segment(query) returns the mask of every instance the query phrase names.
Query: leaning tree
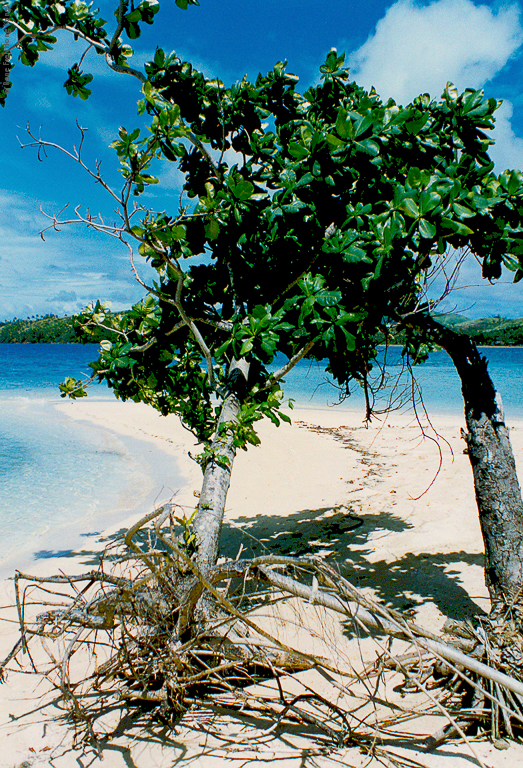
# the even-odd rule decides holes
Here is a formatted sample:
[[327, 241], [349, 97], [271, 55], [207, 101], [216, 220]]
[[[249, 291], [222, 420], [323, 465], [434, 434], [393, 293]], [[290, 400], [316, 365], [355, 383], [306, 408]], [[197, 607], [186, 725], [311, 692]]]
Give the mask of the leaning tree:
[[[497, 101], [476, 90], [458, 91], [449, 83], [439, 101], [424, 93], [405, 108], [351, 82], [343, 57], [332, 49], [320, 69], [320, 83], [299, 94], [296, 79], [282, 62], [252, 83], [246, 79], [229, 87], [198, 72], [191, 64], [158, 48], [142, 72], [128, 66], [132, 52], [122, 37], [137, 38], [142, 22], [151, 23], [159, 5], [155, 0], [118, 4], [116, 31], [109, 37], [106, 23], [85, 2], [29, 3], [19, 0], [8, 6], [10, 28], [19, 35], [15, 48], [23, 64], [33, 65], [56, 41], [55, 30], [66, 30], [104, 56], [109, 67], [140, 80], [142, 94], [137, 109], [147, 122], [146, 129], [121, 130], [113, 144], [124, 180], [121, 189], [111, 189], [98, 170], [86, 167], [80, 149], [68, 153], [109, 192], [120, 212], [117, 226], [78, 211], [77, 218], [125, 243], [138, 281], [135, 259], [146, 259], [157, 275], [149, 284], [142, 282], [146, 296], [127, 313], [111, 314], [99, 302], [89, 307], [76, 320], [86, 338], [94, 328], [107, 330], [92, 377], [107, 382], [119, 399], [146, 402], [164, 414], [176, 413], [201, 444], [202, 487], [197, 508], [181, 539], [168, 545], [184, 563], [174, 582], [172, 560], [159, 569], [160, 554], [139, 555], [153, 571], [156, 587], [174, 589], [178, 640], [184, 643], [225, 607], [215, 584], [250, 569], [283, 590], [291, 586], [265, 562], [217, 564], [226, 497], [236, 450], [259, 442], [254, 426], [259, 419], [289, 420], [281, 408], [285, 374], [303, 358], [319, 360], [342, 388], [358, 381], [365, 391], [368, 419], [373, 409], [370, 376], [380, 345], [400, 330], [406, 334], [405, 356], [420, 362], [431, 343], [441, 345], [451, 355], [463, 383], [468, 445], [486, 551], [486, 574], [494, 616], [513, 630], [520, 628], [523, 604], [523, 507], [507, 430], [485, 362], [471, 341], [438, 324], [425, 284], [454, 250], [481, 261], [485, 280], [498, 279], [504, 266], [518, 281], [523, 275], [523, 173], [514, 170], [495, 175], [488, 151]], [[175, 211], [156, 211], [143, 202], [159, 163], [174, 163], [183, 175], [183, 194]], [[67, 92], [87, 100], [92, 77], [75, 65], [68, 71]], [[108, 599], [95, 598], [89, 621], [109, 629], [116, 613], [107, 612]], [[85, 394], [81, 381], [69, 379], [62, 386], [62, 394], [76, 397]], [[52, 148], [53, 143], [31, 136], [33, 145]], [[273, 371], [278, 353], [288, 362]], [[133, 547], [134, 529], [125, 541]], [[51, 226], [66, 223], [54, 217]], [[515, 673], [518, 660], [507, 667]], [[176, 0], [184, 8], [191, 0]]]

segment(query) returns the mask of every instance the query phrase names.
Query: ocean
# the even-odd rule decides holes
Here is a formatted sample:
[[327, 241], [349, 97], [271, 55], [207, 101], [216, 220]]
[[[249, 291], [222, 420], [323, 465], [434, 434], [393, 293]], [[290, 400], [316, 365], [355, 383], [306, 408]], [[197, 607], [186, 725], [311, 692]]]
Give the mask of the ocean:
[[[428, 413], [462, 416], [464, 409], [459, 378], [450, 358], [444, 350], [431, 353], [428, 360], [412, 369], [416, 382], [415, 386], [403, 365], [400, 346], [387, 349], [386, 381], [381, 392], [376, 392], [376, 410], [387, 408], [390, 402], [395, 407], [412, 408], [413, 400], [421, 407], [421, 399]], [[320, 364], [315, 362], [301, 361], [286, 377], [287, 386], [284, 392], [295, 399], [297, 405], [313, 407], [344, 407], [353, 410], [364, 409], [364, 395], [359, 385], [353, 383], [349, 397], [339, 390]], [[495, 386], [501, 395], [507, 420], [523, 418], [523, 347], [482, 347], [481, 352], [489, 362], [489, 370]], [[378, 383], [384, 354], [383, 349], [369, 378], [374, 384]]]
[[[156, 496], [162, 492], [167, 472], [170, 486], [178, 487], [177, 476], [170, 456], [155, 451], [154, 462], [150, 459], [148, 443], [121, 436], [87, 422], [69, 418], [54, 406], [68, 402], [73, 409], [74, 403], [61, 399], [58, 386], [67, 375], [81, 379], [89, 374], [88, 362], [96, 358], [96, 345], [0, 344], [0, 519], [2, 526], [0, 541], [0, 576], [15, 566], [20, 567], [26, 557], [46, 558], [79, 547], [89, 551], [89, 539], [109, 526], [141, 511], [148, 512]], [[114, 396], [105, 385], [93, 385], [89, 391], [92, 400], [113, 400]]]
[[[96, 357], [96, 347], [91, 345], [20, 345], [0, 344], [0, 519], [2, 526], [0, 541], [0, 575], [20, 561], [22, 555], [45, 558], [80, 546], [88, 550], [88, 539], [111, 524], [140, 511], [148, 511], [151, 501], [143, 489], [162, 490], [167, 471], [170, 484], [176, 485], [171, 459], [165, 453], [165, 462], [155, 453], [154, 464], [149, 460], [147, 446], [140, 441], [123, 438], [109, 430], [69, 418], [54, 407], [63, 401], [59, 396], [58, 385], [67, 375], [79, 378], [89, 373], [88, 362]], [[315, 408], [338, 407], [364, 411], [364, 398], [361, 389], [355, 386], [351, 395], [339, 404], [340, 394], [320, 364], [303, 361], [286, 376], [285, 395], [292, 398], [297, 406]], [[461, 416], [463, 408], [458, 377], [446, 352], [435, 352], [415, 373], [427, 412]], [[523, 348], [484, 348], [493, 379], [503, 398], [507, 422], [511, 419], [523, 419]], [[388, 387], [376, 404], [383, 409], [391, 399], [396, 408], [403, 400], [407, 408], [413, 395], [409, 376], [398, 377], [402, 367], [399, 348], [389, 350], [391, 366]], [[90, 399], [110, 400], [114, 397], [104, 384], [90, 388]]]

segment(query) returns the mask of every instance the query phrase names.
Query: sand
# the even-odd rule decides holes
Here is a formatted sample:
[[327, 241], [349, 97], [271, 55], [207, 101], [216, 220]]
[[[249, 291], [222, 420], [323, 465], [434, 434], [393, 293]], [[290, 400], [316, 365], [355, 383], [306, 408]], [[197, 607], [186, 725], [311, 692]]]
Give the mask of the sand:
[[[488, 594], [484, 584], [482, 543], [475, 505], [471, 471], [460, 434], [460, 420], [438, 417], [421, 429], [413, 414], [395, 414], [366, 428], [361, 413], [332, 408], [323, 410], [294, 409], [291, 425], [259, 424], [262, 445], [237, 455], [227, 503], [222, 552], [226, 557], [245, 556], [270, 551], [291, 555], [314, 553], [340, 564], [356, 584], [395, 609], [410, 610], [418, 623], [438, 633], [447, 617], [463, 619], [488, 610]], [[0, 767], [39, 766], [97, 768], [161, 768], [169, 766], [252, 766], [271, 761], [282, 768], [379, 765], [353, 748], [325, 753], [295, 728], [267, 730], [267, 723], [244, 719], [223, 720], [221, 740], [211, 735], [211, 717], [188, 712], [174, 731], [132, 728], [108, 741], [101, 754], [74, 744], [71, 730], [63, 723], [48, 684], [26, 674], [12, 672], [0, 691]], [[172, 487], [169, 477], [157, 492], [158, 504], [172, 497], [186, 513], [193, 510], [201, 479], [200, 469], [188, 454], [197, 452], [194, 440], [173, 416], [164, 418], [140, 404], [86, 401], [58, 406], [71, 418], [83, 419], [146, 442], [160, 457], [171, 456], [183, 480], [179, 487]], [[342, 632], [339, 618], [293, 600], [280, 617], [272, 617], [287, 641], [336, 655], [357, 666], [368, 641], [357, 644]], [[419, 719], [405, 726], [406, 736], [391, 735], [389, 748], [427, 768], [462, 768], [478, 764], [467, 745], [449, 741], [432, 753], [424, 751], [421, 740], [446, 722], [438, 718]], [[125, 518], [72, 557], [33, 562], [33, 573], [78, 572], [91, 567], [92, 549], [101, 548], [115, 530], [133, 522]], [[523, 765], [523, 746], [507, 742], [502, 750], [485, 741], [473, 745], [484, 765], [500, 768]], [[16, 638], [16, 624], [2, 621], [0, 625], [0, 656], [4, 656]], [[523, 422], [514, 424], [511, 433], [516, 460], [523, 464]], [[0, 605], [12, 604], [12, 581], [0, 585]], [[298, 688], [312, 681], [302, 672], [292, 683]], [[337, 696], [333, 681], [327, 681], [324, 692]], [[388, 695], [402, 701], [391, 680]], [[315, 637], [305, 625], [320, 628], [323, 634]]]

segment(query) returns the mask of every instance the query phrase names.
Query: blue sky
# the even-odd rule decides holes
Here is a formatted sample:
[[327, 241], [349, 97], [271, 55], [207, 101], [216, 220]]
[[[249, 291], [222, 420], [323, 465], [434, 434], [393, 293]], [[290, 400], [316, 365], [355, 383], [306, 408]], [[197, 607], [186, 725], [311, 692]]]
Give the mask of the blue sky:
[[[521, 2], [479, 2], [460, 0], [378, 2], [287, 0], [200, 0], [201, 5], [181, 12], [171, 0], [163, 0], [153, 27], [143, 27], [142, 37], [132, 43], [138, 64], [152, 58], [156, 44], [187, 59], [206, 74], [220, 77], [226, 84], [270, 70], [277, 60], [288, 59], [289, 69], [300, 77], [300, 90], [316, 81], [318, 69], [331, 46], [345, 52], [355, 80], [367, 88], [373, 85], [383, 98], [392, 97], [405, 104], [424, 91], [438, 97], [449, 79], [462, 90], [466, 87], [484, 88], [486, 94], [503, 100], [495, 131], [496, 147], [491, 151], [498, 172], [507, 168], [523, 168], [523, 8]], [[91, 97], [86, 103], [67, 95], [63, 85], [66, 68], [80, 59], [85, 47], [63, 34], [54, 52], [44, 55], [33, 70], [18, 64], [12, 75], [13, 87], [0, 117], [0, 320], [48, 313], [72, 314], [93, 299], [110, 300], [114, 309], [126, 307], [140, 299], [144, 291], [134, 280], [124, 246], [76, 224], [40, 237], [38, 232], [49, 223], [39, 209], [53, 215], [67, 205], [72, 218], [75, 206], [115, 219], [110, 197], [70, 160], [54, 150], [39, 160], [35, 150], [19, 146], [28, 139], [24, 131], [27, 124], [42, 137], [69, 148], [79, 140], [76, 120], [87, 129], [84, 152], [86, 162], [99, 161], [108, 182], [118, 187], [116, 155], [108, 147], [121, 124], [130, 130], [141, 123], [135, 112], [141, 86], [136, 79], [109, 72], [101, 57], [89, 53], [82, 68], [94, 74]], [[522, 287], [510, 285], [509, 276], [495, 286], [482, 285], [477, 265], [470, 259], [462, 274], [460, 287], [446, 303], [447, 310], [463, 311], [470, 316], [523, 316]], [[171, 165], [160, 170], [160, 184], [145, 202], [161, 210], [177, 203], [181, 178]], [[115, 2], [97, 2], [105, 19], [112, 19]]]

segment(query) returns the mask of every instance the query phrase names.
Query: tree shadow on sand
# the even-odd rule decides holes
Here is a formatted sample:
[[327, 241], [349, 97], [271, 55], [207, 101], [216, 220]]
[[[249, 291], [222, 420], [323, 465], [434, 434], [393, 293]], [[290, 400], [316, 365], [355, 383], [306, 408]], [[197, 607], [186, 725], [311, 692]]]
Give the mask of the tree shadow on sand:
[[224, 524], [222, 539], [222, 556], [235, 558], [242, 546], [241, 557], [250, 557], [271, 552], [291, 556], [320, 555], [339, 568], [341, 574], [359, 587], [372, 589], [378, 599], [397, 611], [418, 607], [427, 602], [434, 602], [441, 612], [449, 618], [462, 619], [475, 616], [482, 612], [460, 583], [460, 573], [458, 564], [484, 566], [484, 554], [462, 552], [406, 554], [394, 562], [372, 561], [373, 544], [368, 537], [374, 533], [393, 533], [415, 528], [411, 524], [388, 512], [354, 515], [345, 507], [299, 511], [286, 517], [258, 516], [253, 520], [245, 517]]
[[[345, 507], [332, 508], [326, 507], [313, 510], [302, 510], [286, 516], [258, 515], [254, 518], [242, 517], [223, 523], [221, 555], [226, 558], [247, 558], [269, 553], [290, 556], [320, 555], [340, 570], [341, 574], [361, 588], [370, 588], [377, 598], [390, 607], [399, 610], [414, 609], [432, 601], [445, 616], [455, 619], [471, 618], [482, 612], [460, 583], [460, 564], [483, 567], [484, 555], [464, 552], [406, 554], [394, 562], [372, 561], [373, 543], [369, 539], [370, 534], [381, 533], [385, 535], [415, 528], [411, 524], [388, 512], [354, 515]], [[78, 557], [87, 565], [95, 567], [100, 563], [100, 551], [84, 549], [80, 551], [41, 551], [34, 554], [37, 559], [56, 557]], [[107, 539], [99, 538], [97, 542], [105, 544], [120, 538], [126, 532], [122, 529]]]

